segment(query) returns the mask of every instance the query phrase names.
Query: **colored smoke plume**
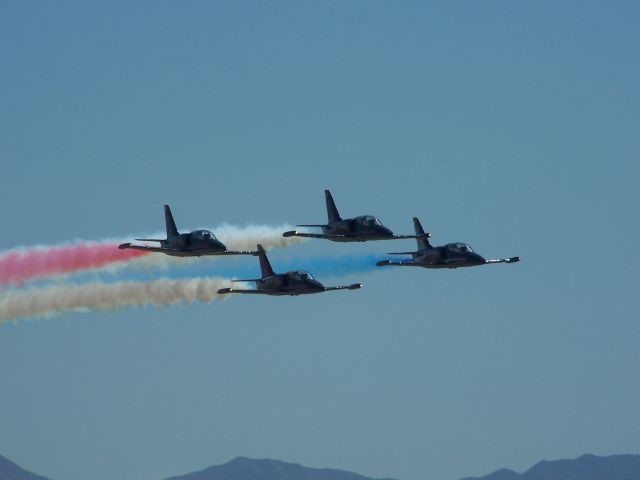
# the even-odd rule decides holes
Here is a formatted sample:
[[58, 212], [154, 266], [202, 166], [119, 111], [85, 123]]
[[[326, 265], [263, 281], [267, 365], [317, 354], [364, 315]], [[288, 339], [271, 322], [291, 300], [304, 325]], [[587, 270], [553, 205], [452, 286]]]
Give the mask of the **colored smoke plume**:
[[[217, 256], [203, 257], [174, 257], [159, 253], [152, 253], [131, 249], [118, 250], [117, 245], [129, 240], [111, 240], [82, 242], [57, 246], [41, 246], [15, 249], [0, 253], [0, 285], [17, 285], [28, 281], [56, 275], [63, 275], [93, 269], [111, 268], [116, 270], [128, 265], [137, 268], [161, 268], [192, 263], [199, 258], [221, 258]], [[266, 249], [281, 247], [305, 241], [305, 239], [297, 237], [282, 237], [282, 232], [292, 227], [288, 225], [277, 226], [253, 225], [238, 227], [225, 224], [213, 230], [230, 250], [254, 250], [257, 243], [262, 243]]]
[[127, 307], [139, 307], [149, 305], [163, 306], [179, 303], [210, 302], [222, 296], [217, 294], [218, 289], [231, 286], [231, 281], [219, 278], [196, 278], [198, 279], [178, 280], [161, 279], [147, 282], [119, 282], [110, 284], [99, 282], [80, 285], [61, 284], [40, 288], [6, 290], [0, 294], [0, 322], [21, 318], [50, 316], [67, 311], [88, 311], [97, 310], [110, 311]]
[[0, 254], [0, 284], [19, 284], [26, 281], [53, 275], [65, 274], [82, 270], [98, 268], [118, 262], [124, 262], [147, 255], [147, 252], [132, 250], [119, 250], [114, 242], [82, 242], [75, 244], [56, 246], [43, 246], [13, 250]]

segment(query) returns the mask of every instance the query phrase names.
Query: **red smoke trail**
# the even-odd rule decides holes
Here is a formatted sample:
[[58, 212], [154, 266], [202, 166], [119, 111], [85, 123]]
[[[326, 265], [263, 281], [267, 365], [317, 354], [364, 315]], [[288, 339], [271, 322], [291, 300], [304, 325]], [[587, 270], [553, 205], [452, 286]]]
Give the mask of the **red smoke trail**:
[[107, 243], [96, 243], [92, 242], [64, 246], [50, 247], [36, 247], [28, 249], [23, 249], [0, 253], [0, 284], [18, 284], [26, 281], [51, 275], [69, 273], [85, 269], [98, 268], [117, 262], [125, 262], [131, 259], [147, 255], [147, 252], [127, 249], [119, 251], [117, 244]]

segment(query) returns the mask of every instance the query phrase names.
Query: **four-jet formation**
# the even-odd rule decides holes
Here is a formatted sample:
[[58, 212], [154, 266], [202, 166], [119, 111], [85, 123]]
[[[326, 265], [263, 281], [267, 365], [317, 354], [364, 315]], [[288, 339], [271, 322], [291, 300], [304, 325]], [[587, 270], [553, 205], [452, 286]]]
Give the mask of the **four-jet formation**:
[[337, 242], [361, 242], [377, 240], [388, 240], [418, 238], [427, 238], [431, 235], [424, 232], [421, 236], [407, 235], [396, 235], [388, 228], [383, 225], [378, 218], [370, 215], [359, 216], [354, 218], [342, 219], [336, 207], [335, 203], [329, 190], [325, 190], [325, 195], [328, 220], [328, 224], [316, 224], [296, 225], [300, 227], [318, 227], [322, 228], [322, 234], [299, 232], [295, 230], [284, 232], [282, 236], [287, 237], [294, 236], [312, 238], [325, 239]]
[[159, 242], [160, 246], [156, 247], [140, 245], [135, 245], [131, 243], [126, 243], [119, 245], [118, 249], [133, 249], [154, 252], [160, 252], [172, 256], [186, 257], [193, 256], [216, 255], [254, 255], [258, 252], [250, 251], [229, 251], [223, 243], [217, 239], [213, 233], [207, 230], [198, 230], [187, 233], [179, 233], [168, 205], [164, 205], [166, 228], [166, 239], [135, 239], [136, 241], [155, 242]]
[[[435, 269], [440, 268], [457, 268], [499, 263], [514, 263], [521, 260], [518, 256], [499, 259], [486, 259], [475, 252], [467, 243], [451, 243], [440, 246], [432, 246], [428, 240], [431, 234], [425, 232], [418, 218], [413, 218], [415, 235], [396, 235], [375, 217], [367, 215], [344, 219], [340, 215], [329, 190], [325, 190], [325, 196], [328, 220], [327, 224], [297, 225], [301, 227], [321, 227], [323, 234], [289, 231], [282, 233], [284, 237], [296, 236], [301, 237], [325, 239], [337, 242], [361, 242], [375, 240], [416, 239], [419, 250], [412, 252], [393, 252], [388, 255], [411, 255], [411, 260], [385, 260], [377, 262], [376, 266], [411, 266]], [[135, 239], [144, 242], [159, 242], [160, 246], [156, 247], [126, 243], [119, 245], [119, 249], [134, 249], [153, 252], [159, 252], [173, 256], [232, 255], [258, 255], [261, 271], [261, 279], [233, 280], [233, 282], [255, 282], [256, 289], [245, 289], [225, 288], [218, 290], [218, 294], [230, 294], [297, 295], [319, 293], [334, 290], [352, 290], [361, 288], [362, 284], [326, 287], [304, 270], [299, 270], [276, 274], [272, 269], [263, 247], [258, 244], [257, 251], [230, 251], [209, 230], [198, 230], [183, 234], [179, 233], [168, 205], [165, 205], [166, 239]]]
[[326, 287], [316, 280], [307, 272], [303, 270], [290, 271], [285, 273], [276, 274], [273, 270], [267, 257], [266, 252], [262, 246], [258, 244], [257, 247], [261, 271], [261, 278], [257, 279], [235, 280], [231, 280], [234, 282], [256, 282], [256, 289], [245, 290], [230, 288], [225, 288], [218, 290], [219, 294], [237, 293], [240, 294], [257, 294], [283, 296], [288, 295], [293, 296], [305, 294], [312, 294], [335, 290], [354, 290], [363, 287], [360, 283], [343, 286]]
[[424, 232], [419, 219], [414, 217], [413, 220], [417, 238], [418, 252], [397, 252], [389, 253], [389, 255], [412, 255], [412, 260], [391, 261], [387, 260], [380, 261], [375, 264], [378, 266], [385, 266], [389, 265], [398, 266], [413, 266], [427, 268], [449, 268], [470, 267], [488, 264], [503, 263], [514, 263], [519, 261], [520, 257], [512, 257], [504, 259], [494, 259], [488, 260], [473, 251], [471, 247], [464, 243], [451, 243], [437, 247], [432, 246], [426, 237], [420, 237], [420, 234]]

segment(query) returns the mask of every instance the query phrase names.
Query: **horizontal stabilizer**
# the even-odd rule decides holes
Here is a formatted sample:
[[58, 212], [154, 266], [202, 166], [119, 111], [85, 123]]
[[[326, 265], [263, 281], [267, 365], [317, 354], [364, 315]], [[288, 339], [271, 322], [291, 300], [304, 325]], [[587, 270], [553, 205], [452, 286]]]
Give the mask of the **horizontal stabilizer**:
[[164, 239], [147, 239], [137, 238], [134, 240], [138, 241], [155, 242], [162, 242], [166, 240]]
[[300, 224], [295, 226], [302, 227], [325, 227], [328, 225], [324, 224]]
[[411, 255], [417, 252], [389, 252], [388, 255]]
[[257, 282], [261, 280], [262, 279], [233, 279], [232, 282]]

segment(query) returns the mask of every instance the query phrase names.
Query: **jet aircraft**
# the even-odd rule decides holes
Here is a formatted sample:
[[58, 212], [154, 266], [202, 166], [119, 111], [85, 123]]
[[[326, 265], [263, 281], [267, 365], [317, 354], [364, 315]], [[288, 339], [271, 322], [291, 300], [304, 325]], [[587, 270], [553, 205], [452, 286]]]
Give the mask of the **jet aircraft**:
[[248, 251], [229, 251], [223, 243], [217, 239], [213, 233], [207, 230], [198, 230], [187, 233], [179, 233], [168, 205], [164, 205], [166, 228], [166, 239], [134, 239], [138, 241], [153, 242], [159, 242], [161, 246], [157, 247], [139, 245], [135, 245], [131, 243], [126, 243], [119, 245], [118, 249], [133, 249], [154, 252], [160, 252], [172, 256], [186, 257], [191, 256], [218, 255], [246, 255], [250, 254], [254, 255], [258, 252]]
[[328, 224], [316, 224], [296, 225], [300, 227], [321, 227], [323, 232], [322, 234], [299, 232], [295, 230], [284, 232], [282, 236], [286, 237], [297, 236], [301, 237], [325, 239], [337, 242], [360, 242], [376, 240], [388, 240], [418, 238], [428, 238], [431, 234], [425, 233], [419, 236], [417, 235], [396, 235], [388, 228], [383, 225], [378, 218], [368, 215], [359, 216], [354, 218], [342, 219], [337, 209], [332, 196], [329, 190], [325, 190], [325, 195], [328, 220]]
[[[427, 268], [449, 268], [470, 267], [488, 264], [503, 263], [514, 263], [520, 261], [520, 257], [514, 257], [503, 259], [496, 259], [488, 260], [473, 251], [469, 245], [462, 243], [451, 243], [441, 246], [432, 246], [426, 237], [417, 238], [418, 252], [399, 252], [389, 253], [389, 255], [412, 255], [412, 260], [404, 260], [396, 261], [384, 260], [376, 263], [377, 266], [385, 266], [389, 265], [400, 266], [413, 266]], [[413, 218], [416, 235], [420, 235], [424, 231], [418, 218]]]
[[326, 287], [316, 280], [307, 272], [303, 270], [291, 271], [277, 275], [273, 270], [267, 257], [266, 252], [261, 245], [257, 244], [257, 250], [261, 271], [261, 278], [257, 279], [233, 280], [233, 282], [256, 282], [256, 289], [246, 290], [230, 288], [225, 288], [218, 290], [219, 294], [237, 293], [242, 294], [254, 294], [275, 295], [279, 296], [288, 295], [294, 296], [304, 294], [312, 294], [335, 290], [353, 290], [361, 288], [362, 284], [354, 284], [343, 286]]

